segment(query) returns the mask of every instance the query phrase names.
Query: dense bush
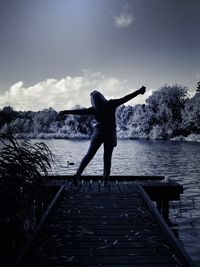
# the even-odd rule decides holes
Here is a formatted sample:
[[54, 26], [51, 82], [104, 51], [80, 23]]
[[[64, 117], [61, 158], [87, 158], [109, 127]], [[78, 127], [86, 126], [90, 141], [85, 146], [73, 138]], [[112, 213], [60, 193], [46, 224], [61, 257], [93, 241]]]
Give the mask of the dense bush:
[[48, 168], [50, 168], [50, 162], [52, 158], [52, 155], [47, 146], [43, 143], [37, 143], [33, 145], [28, 141], [22, 141], [18, 142], [11, 134], [1, 134], [0, 135], [0, 232], [1, 260], [1, 264], [6, 266], [10, 260], [14, 258], [19, 249], [24, 243], [40, 217], [42, 211], [48, 200], [48, 195], [49, 193], [41, 174], [47, 174]]

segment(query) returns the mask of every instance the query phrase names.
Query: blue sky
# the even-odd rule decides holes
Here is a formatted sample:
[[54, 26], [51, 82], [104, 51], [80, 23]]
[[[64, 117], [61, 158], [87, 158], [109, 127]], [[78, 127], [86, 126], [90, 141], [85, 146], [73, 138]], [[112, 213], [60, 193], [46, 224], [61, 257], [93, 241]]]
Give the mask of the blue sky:
[[[52, 106], [57, 109], [70, 108], [77, 104], [86, 106], [90, 105], [88, 93], [94, 88], [98, 88], [108, 97], [118, 97], [138, 88], [143, 84], [147, 86], [148, 92], [146, 96], [166, 83], [172, 85], [177, 83], [187, 86], [191, 92], [195, 91], [197, 82], [200, 78], [200, 30], [199, 23], [200, 1], [196, 0], [66, 0], [0, 0], [0, 106], [11, 105], [18, 109], [31, 109], [36, 110]], [[140, 97], [131, 103], [142, 103], [146, 97]]]

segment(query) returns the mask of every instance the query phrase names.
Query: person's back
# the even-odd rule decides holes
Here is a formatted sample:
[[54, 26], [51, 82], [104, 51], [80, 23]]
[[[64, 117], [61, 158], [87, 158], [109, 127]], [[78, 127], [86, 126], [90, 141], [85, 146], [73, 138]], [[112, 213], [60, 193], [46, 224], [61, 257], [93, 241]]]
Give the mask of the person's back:
[[109, 100], [108, 103], [107, 108], [102, 112], [98, 112], [94, 110], [94, 116], [97, 122], [97, 123], [95, 126], [95, 128], [97, 128], [103, 131], [108, 132], [115, 132], [116, 130], [116, 110], [117, 106], [115, 105], [114, 100]]

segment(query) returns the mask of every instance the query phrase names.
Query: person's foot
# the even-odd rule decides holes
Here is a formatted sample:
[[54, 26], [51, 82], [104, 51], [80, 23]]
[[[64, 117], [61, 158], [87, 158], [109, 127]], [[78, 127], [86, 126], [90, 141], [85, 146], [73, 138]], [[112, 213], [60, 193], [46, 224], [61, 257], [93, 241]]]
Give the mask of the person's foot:
[[72, 184], [74, 187], [78, 187], [79, 185], [79, 181], [80, 175], [76, 174], [73, 176]]

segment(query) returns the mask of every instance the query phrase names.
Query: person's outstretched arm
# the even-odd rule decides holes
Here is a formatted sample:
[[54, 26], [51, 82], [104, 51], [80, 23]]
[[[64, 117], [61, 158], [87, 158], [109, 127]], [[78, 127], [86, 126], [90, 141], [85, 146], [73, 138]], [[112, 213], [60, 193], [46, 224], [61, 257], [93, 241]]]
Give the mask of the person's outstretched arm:
[[114, 99], [113, 101], [114, 101], [116, 106], [122, 105], [123, 104], [132, 99], [138, 95], [140, 94], [144, 94], [146, 90], [146, 87], [144, 86], [143, 85], [140, 89], [134, 92], [123, 97], [118, 99]]
[[94, 108], [92, 107], [88, 108], [79, 109], [71, 110], [64, 110], [59, 112], [58, 115], [60, 118], [64, 117], [64, 115], [72, 114], [75, 115], [93, 115], [94, 113]]

